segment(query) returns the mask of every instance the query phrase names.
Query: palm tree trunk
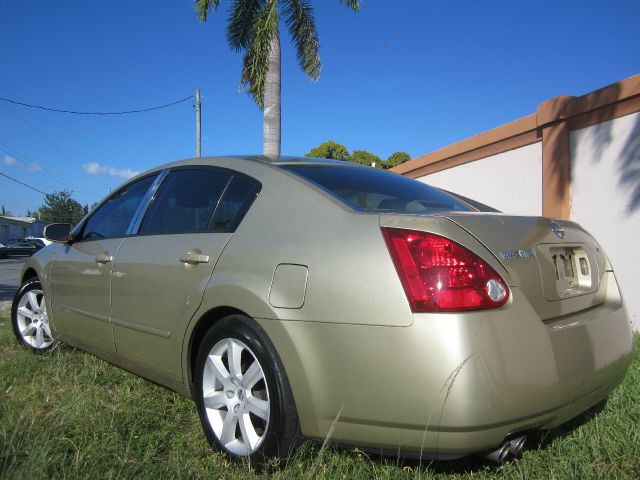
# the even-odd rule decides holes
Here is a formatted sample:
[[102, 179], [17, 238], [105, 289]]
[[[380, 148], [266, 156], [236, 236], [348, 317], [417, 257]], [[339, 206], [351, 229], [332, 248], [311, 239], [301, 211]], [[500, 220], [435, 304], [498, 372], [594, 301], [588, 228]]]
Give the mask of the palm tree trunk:
[[263, 155], [270, 157], [275, 158], [280, 156], [281, 146], [281, 80], [280, 43], [278, 34], [273, 39], [270, 46], [268, 67], [265, 78], [264, 95], [264, 113], [263, 136]]

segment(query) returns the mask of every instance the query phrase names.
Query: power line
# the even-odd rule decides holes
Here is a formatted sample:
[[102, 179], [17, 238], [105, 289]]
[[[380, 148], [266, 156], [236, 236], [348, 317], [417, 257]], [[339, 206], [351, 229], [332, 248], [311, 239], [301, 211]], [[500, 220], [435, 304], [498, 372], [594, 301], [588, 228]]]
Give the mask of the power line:
[[46, 193], [36, 188], [29, 185], [1, 172], [0, 171], [0, 175], [5, 177], [15, 182], [33, 190], [44, 195], [48, 195]]
[[[31, 123], [28, 121], [13, 108], [7, 104], [4, 106], [9, 110], [31, 129], [39, 136], [48, 143], [63, 156], [65, 157], [74, 164], [82, 170], [84, 170], [83, 166], [72, 158], [53, 142]], [[94, 178], [103, 185], [108, 188], [110, 188], [108, 184], [101, 179], [97, 177]]]
[[109, 115], [119, 115], [141, 113], [166, 108], [185, 102], [185, 101], [194, 99], [193, 94], [182, 99], [163, 105], [140, 109], [135, 110], [111, 112], [87, 112], [53, 108], [30, 104], [6, 98], [0, 97], [0, 100], [6, 102], [26, 107], [59, 113], [63, 113], [81, 115], [100, 115], [104, 116]]
[[[36, 167], [32, 171], [45, 175], [64, 184], [68, 187], [75, 191], [81, 190], [87, 195], [94, 195], [95, 192], [92, 192], [69, 181], [64, 178], [49, 171], [48, 170], [32, 160], [24, 154], [19, 152], [15, 149], [4, 143], [0, 139], [0, 150], [5, 152], [14, 158], [17, 163], [18, 163], [28, 170], [32, 167]], [[26, 159], [29, 163], [25, 162], [19, 158]]]

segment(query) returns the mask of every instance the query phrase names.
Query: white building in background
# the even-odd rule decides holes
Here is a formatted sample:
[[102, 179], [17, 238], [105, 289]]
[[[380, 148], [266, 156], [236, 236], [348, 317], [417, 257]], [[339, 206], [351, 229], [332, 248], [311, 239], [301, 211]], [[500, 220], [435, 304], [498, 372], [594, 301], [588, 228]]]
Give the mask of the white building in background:
[[20, 217], [0, 216], [0, 243], [6, 244], [9, 240], [28, 237], [28, 236], [39, 237], [43, 237], [43, 230], [47, 223], [31, 217]]

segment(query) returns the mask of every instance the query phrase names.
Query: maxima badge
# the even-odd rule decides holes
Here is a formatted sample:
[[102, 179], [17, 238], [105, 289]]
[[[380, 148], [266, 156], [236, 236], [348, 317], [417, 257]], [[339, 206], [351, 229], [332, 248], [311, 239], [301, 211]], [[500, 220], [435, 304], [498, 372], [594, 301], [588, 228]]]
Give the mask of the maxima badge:
[[501, 259], [518, 259], [535, 258], [535, 254], [532, 250], [526, 249], [528, 250], [505, 250], [500, 252]]

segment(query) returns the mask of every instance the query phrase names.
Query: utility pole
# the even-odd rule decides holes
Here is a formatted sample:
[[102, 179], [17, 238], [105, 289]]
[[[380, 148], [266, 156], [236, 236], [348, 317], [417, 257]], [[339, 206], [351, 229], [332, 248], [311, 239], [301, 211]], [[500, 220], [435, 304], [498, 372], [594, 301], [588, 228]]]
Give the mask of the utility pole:
[[200, 90], [198, 87], [196, 90], [196, 157], [201, 157], [201, 107]]

